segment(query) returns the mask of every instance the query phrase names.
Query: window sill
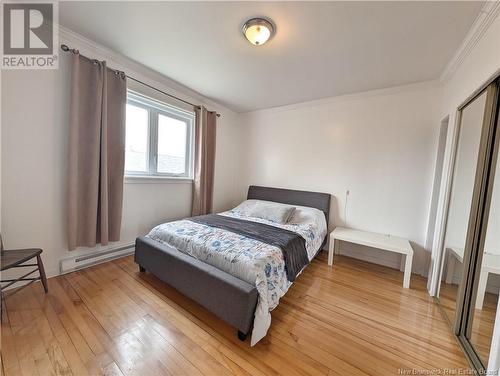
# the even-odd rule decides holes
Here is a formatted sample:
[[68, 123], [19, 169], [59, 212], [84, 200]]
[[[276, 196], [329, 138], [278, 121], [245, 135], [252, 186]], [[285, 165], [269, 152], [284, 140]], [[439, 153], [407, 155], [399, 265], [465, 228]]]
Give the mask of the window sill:
[[137, 175], [126, 175], [124, 178], [124, 184], [190, 184], [193, 182], [192, 178], [179, 177], [165, 176], [159, 176]]

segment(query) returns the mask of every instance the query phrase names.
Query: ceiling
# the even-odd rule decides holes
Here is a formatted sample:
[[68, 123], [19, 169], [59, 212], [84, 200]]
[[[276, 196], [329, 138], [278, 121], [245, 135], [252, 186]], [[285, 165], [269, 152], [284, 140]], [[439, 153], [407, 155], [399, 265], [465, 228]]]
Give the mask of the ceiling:
[[[59, 2], [60, 24], [149, 67], [236, 111], [241, 112], [295, 103], [344, 94], [394, 86], [438, 78], [465, 36], [482, 7], [483, 2], [218, 2], [68, 2]], [[241, 34], [241, 26], [246, 19], [261, 15], [271, 18], [277, 24], [277, 32], [274, 38], [264, 46], [257, 47], [248, 43]]]

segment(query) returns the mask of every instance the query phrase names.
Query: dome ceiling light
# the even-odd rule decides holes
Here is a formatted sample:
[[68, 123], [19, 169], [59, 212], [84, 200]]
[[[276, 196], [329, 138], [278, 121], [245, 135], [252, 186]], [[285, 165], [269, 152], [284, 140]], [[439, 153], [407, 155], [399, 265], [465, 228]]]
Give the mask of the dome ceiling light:
[[259, 46], [265, 44], [275, 33], [275, 28], [271, 20], [260, 18], [252, 18], [246, 21], [243, 26], [242, 30], [243, 34], [250, 43], [254, 45]]

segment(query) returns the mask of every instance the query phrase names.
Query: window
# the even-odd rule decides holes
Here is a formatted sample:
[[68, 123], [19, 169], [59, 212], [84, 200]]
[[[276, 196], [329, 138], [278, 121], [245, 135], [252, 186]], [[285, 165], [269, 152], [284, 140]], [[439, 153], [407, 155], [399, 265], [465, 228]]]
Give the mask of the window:
[[126, 118], [125, 175], [130, 176], [142, 176], [192, 178], [192, 142], [194, 118], [194, 113], [180, 109], [138, 94], [129, 90], [127, 94]]

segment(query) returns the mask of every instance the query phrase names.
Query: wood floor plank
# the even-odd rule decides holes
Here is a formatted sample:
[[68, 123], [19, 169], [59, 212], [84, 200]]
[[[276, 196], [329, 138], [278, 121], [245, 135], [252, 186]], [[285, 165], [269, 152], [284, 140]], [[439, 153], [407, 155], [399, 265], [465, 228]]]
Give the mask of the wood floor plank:
[[12, 331], [11, 326], [9, 320], [9, 315], [7, 311], [4, 311], [2, 315], [1, 328], [1, 340], [2, 348], [1, 352], [2, 362], [2, 367], [5, 375], [17, 375], [21, 374], [20, 365], [16, 349]]
[[20, 325], [13, 327], [11, 327], [14, 339], [14, 346], [19, 360], [20, 368], [20, 375], [39, 375], [36, 365], [34, 356], [30, 346], [31, 334], [31, 328], [28, 326], [24, 326], [22, 319], [21, 312], [17, 312], [17, 315], [13, 314], [10, 316], [18, 316], [20, 319], [15, 321]]
[[36, 318], [36, 326], [40, 337], [43, 342], [44, 346], [53, 369], [56, 375], [72, 375], [73, 373], [70, 366], [67, 361], [63, 351], [59, 343], [53, 334], [48, 323], [46, 318], [44, 314], [39, 314]]
[[37, 369], [40, 375], [54, 375], [56, 374], [53, 368], [44, 344], [38, 332], [34, 312], [33, 310], [23, 310], [21, 314], [23, 318], [23, 323], [25, 327], [29, 328], [29, 340], [28, 345], [30, 346]]
[[[426, 293], [426, 280], [413, 275], [410, 291], [401, 287], [402, 275], [399, 271], [341, 256], [336, 257], [333, 269], [327, 266], [325, 254], [320, 254], [300, 276], [272, 314], [273, 323], [267, 336], [254, 347], [237, 339], [235, 330], [199, 305], [179, 293], [148, 273], [140, 273], [130, 256], [62, 276], [49, 279], [49, 294], [44, 294], [39, 282], [7, 298], [2, 320], [1, 375], [7, 375], [211, 375], [373, 375], [397, 375], [400, 369], [432, 370], [438, 368], [459, 370], [468, 368], [465, 358], [435, 303]], [[482, 348], [487, 346], [487, 338], [481, 334], [489, 331], [489, 301], [486, 297], [484, 313], [485, 319], [478, 323], [476, 340]]]
[[[75, 375], [83, 375], [88, 373], [88, 371], [79, 355], [77, 350], [57, 314], [51, 302], [55, 298], [51, 295], [46, 295], [40, 292], [36, 295], [38, 300], [46, 322], [50, 329], [53, 340], [57, 342], [53, 345], [59, 347], [71, 371]], [[49, 290], [55, 281], [55, 279], [49, 279]]]
[[102, 375], [103, 373], [103, 376], [124, 376], [124, 375], [116, 363], [113, 362], [104, 368]]

